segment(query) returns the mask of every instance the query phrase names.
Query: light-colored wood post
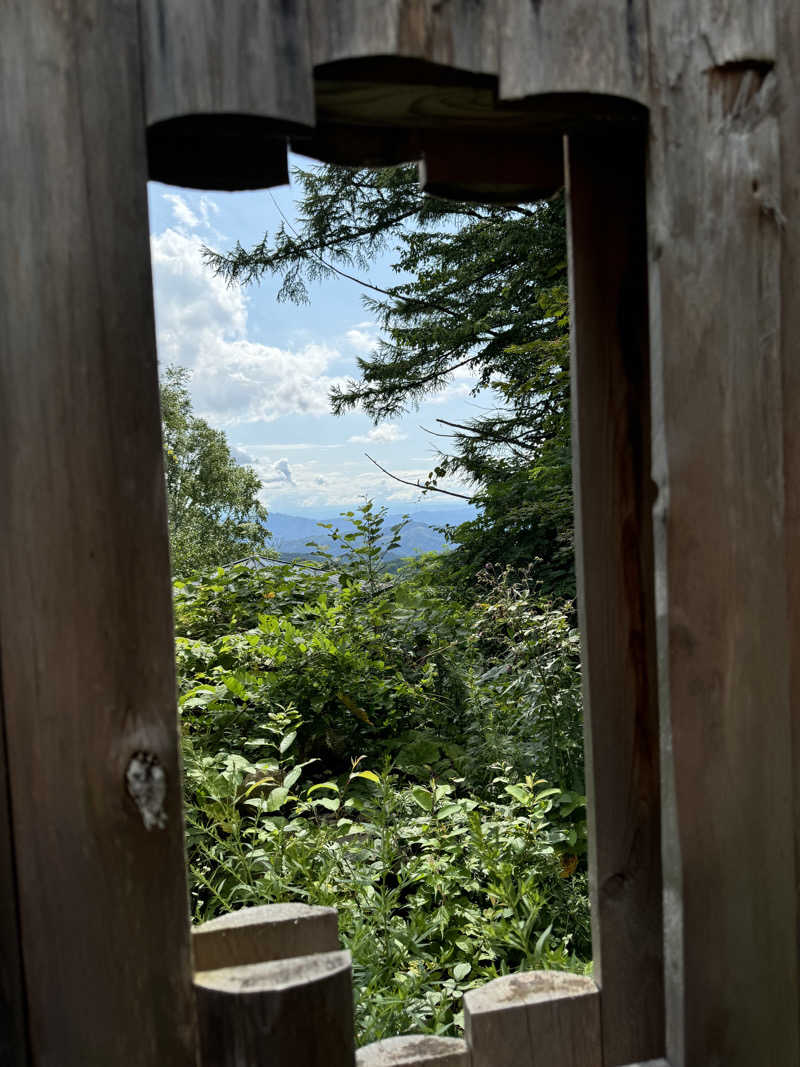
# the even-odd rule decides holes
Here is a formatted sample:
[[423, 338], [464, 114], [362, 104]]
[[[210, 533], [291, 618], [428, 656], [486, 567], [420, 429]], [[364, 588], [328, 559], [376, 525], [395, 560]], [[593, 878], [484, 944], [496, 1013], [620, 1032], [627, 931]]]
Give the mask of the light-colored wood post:
[[473, 0], [453, 0], [446, 4], [423, 2], [410, 5], [403, 0], [309, 0], [313, 63], [322, 68], [345, 61], [363, 62], [379, 73], [378, 81], [389, 82], [405, 61], [414, 60], [440, 65], [442, 78], [453, 81], [457, 71], [463, 71], [497, 75], [497, 5], [490, 3], [475, 4]]
[[472, 1054], [472, 1067], [603, 1067], [599, 994], [594, 982], [589, 978], [561, 972], [537, 971], [504, 976], [464, 995], [465, 1038]]
[[42, 1067], [93, 1067], [102, 1065], [195, 1067], [195, 1041], [174, 672], [174, 655], [146, 202], [146, 158], [137, 1], [4, 0], [0, 17], [0, 481], [0, 636], [6, 750], [31, 1061]]
[[198, 972], [195, 980], [202, 1067], [251, 1067], [263, 1063], [280, 1067], [354, 1067], [355, 1057], [350, 953], [346, 952], [329, 952], [285, 960]]
[[664, 1052], [663, 949], [658, 716], [650, 456], [650, 398], [643, 134], [632, 130], [624, 136], [568, 137], [567, 153], [572, 361], [573, 468], [576, 526], [576, 557], [582, 650], [594, 975], [600, 989], [605, 1067], [615, 1067]]
[[776, 4], [743, 0], [650, 0], [652, 102], [648, 192], [654, 467], [658, 645], [660, 676], [666, 958], [667, 1058], [672, 1067], [798, 1065], [797, 875], [794, 856], [793, 783], [784, 494], [784, 444], [781, 358], [781, 258], [788, 204], [782, 203], [778, 99], [797, 93], [790, 74], [776, 69]]
[[649, 67], [646, 0], [572, 0], [544, 3], [527, 0], [505, 0], [496, 9], [499, 19], [499, 56], [500, 96], [503, 100], [528, 98], [540, 107], [544, 117], [567, 116], [589, 124], [601, 117], [604, 111], [621, 114], [630, 109], [630, 103], [648, 105]]
[[195, 970], [203, 971], [340, 950], [337, 911], [332, 908], [311, 906], [301, 903], [285, 903], [246, 908], [218, 917], [194, 928], [192, 934], [193, 953]]
[[420, 1035], [406, 1035], [384, 1039], [359, 1049], [356, 1055], [356, 1067], [471, 1067], [471, 1056], [467, 1044], [461, 1039]]
[[225, 189], [260, 188], [287, 182], [286, 138], [313, 126], [314, 110], [308, 19], [305, 0], [279, 4], [266, 0], [250, 0], [246, 3], [220, 3], [216, 0], [141, 0], [144, 72], [150, 177], [161, 181], [202, 188]]

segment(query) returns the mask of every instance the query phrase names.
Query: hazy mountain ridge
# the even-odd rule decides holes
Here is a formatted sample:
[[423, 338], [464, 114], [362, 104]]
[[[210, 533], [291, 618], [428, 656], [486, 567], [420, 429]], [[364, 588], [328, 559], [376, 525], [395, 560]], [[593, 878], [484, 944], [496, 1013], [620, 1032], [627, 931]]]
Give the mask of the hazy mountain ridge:
[[[351, 529], [345, 518], [320, 520], [270, 511], [266, 524], [272, 536], [272, 546], [285, 555], [307, 555], [310, 551], [306, 542], [313, 541], [327, 548], [335, 554], [342, 552], [341, 546], [331, 541], [329, 533], [317, 524], [321, 521], [330, 522], [344, 533]], [[432, 551], [443, 551], [447, 546], [446, 538], [433, 527], [461, 523], [472, 515], [467, 509], [445, 509], [434, 512], [414, 513], [409, 516], [410, 520], [401, 533], [400, 547], [393, 554], [399, 556], [412, 556]], [[386, 518], [387, 539], [389, 528], [403, 519], [403, 513], [390, 514]]]

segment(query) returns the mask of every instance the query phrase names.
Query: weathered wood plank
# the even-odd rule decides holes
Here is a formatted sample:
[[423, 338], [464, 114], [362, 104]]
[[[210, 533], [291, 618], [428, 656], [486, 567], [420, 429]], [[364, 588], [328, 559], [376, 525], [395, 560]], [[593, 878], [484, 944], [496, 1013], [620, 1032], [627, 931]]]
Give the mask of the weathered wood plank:
[[576, 554], [583, 672], [594, 975], [600, 989], [605, 1067], [653, 1057], [664, 1051], [663, 951], [658, 712], [650, 461], [650, 394], [643, 136], [625, 139], [606, 135], [603, 139], [567, 138], [572, 364], [573, 469], [576, 519]]
[[287, 182], [285, 135], [313, 126], [314, 119], [313, 89], [306, 5], [303, 0], [288, 5], [255, 0], [245, 3], [220, 3], [215, 0], [140, 0], [150, 176], [158, 180], [195, 187], [233, 189], [254, 188]]
[[428, 0], [326, 0], [310, 0], [311, 49], [315, 66], [352, 61], [380, 59], [399, 68], [398, 59], [416, 59], [458, 70], [493, 75], [497, 74], [497, 41], [498, 9], [496, 4], [469, 0], [452, 0], [444, 4]]
[[[800, 163], [800, 96], [795, 89], [800, 82], [800, 6], [791, 0], [781, 0], [778, 4], [776, 73], [778, 80], [779, 119], [780, 123], [781, 191], [775, 206], [780, 210], [781, 260], [781, 305], [780, 338], [782, 379], [786, 573], [788, 602], [791, 711], [793, 740], [795, 860], [796, 880], [800, 871], [800, 360], [798, 354], [800, 343]], [[798, 899], [796, 946], [800, 959], [800, 903]]]
[[540, 96], [585, 94], [604, 95], [648, 105], [648, 49], [646, 0], [572, 0], [568, 3], [557, 0], [507, 0], [503, 5], [499, 46], [500, 98], [506, 100]]
[[105, 1065], [195, 1067], [188, 910], [184, 867], [172, 627], [146, 205], [146, 164], [137, 2], [96, 3], [92, 0], [8, 0], [3, 4], [0, 43], [0, 304], [0, 552], [0, 627], [8, 768], [16, 855], [31, 1054], [37, 1067]]
[[322, 122], [315, 129], [313, 135], [301, 135], [291, 138], [291, 146], [294, 151], [324, 162], [347, 166], [391, 166], [401, 163], [417, 161], [422, 153], [421, 141], [418, 130], [411, 128], [399, 128], [391, 126], [372, 126]]
[[563, 147], [561, 135], [532, 136], [519, 133], [497, 136], [452, 134], [445, 130], [423, 135], [423, 157], [420, 166], [420, 183], [422, 190], [434, 195], [451, 199], [501, 203], [526, 202], [550, 196], [564, 185]]
[[599, 992], [591, 979], [567, 973], [538, 971], [505, 976], [466, 993], [464, 997], [465, 1038], [472, 1054], [472, 1067], [603, 1067]]
[[754, 5], [744, 0], [676, 0], [668, 6], [653, 0], [650, 11], [652, 117], [648, 190], [654, 465], [659, 494], [655, 515], [665, 889], [667, 1057], [672, 1067], [721, 1062], [731, 1067], [767, 1063], [798, 1064], [798, 996], [796, 907], [786, 590], [781, 367], [779, 350], [781, 229], [779, 140], [775, 97], [773, 4]]
[[246, 908], [215, 918], [192, 929], [192, 944], [195, 970], [199, 971], [264, 962], [339, 950], [338, 917], [335, 908], [310, 906], [302, 903], [285, 903]]
[[25, 1021], [25, 995], [20, 946], [19, 912], [18, 907], [13, 837], [5, 745], [5, 731], [2, 692], [2, 677], [0, 672], [0, 1067], [23, 1067], [28, 1063], [27, 1036]]
[[355, 1057], [350, 953], [332, 952], [283, 960], [196, 973], [195, 980], [202, 1067], [248, 1067], [265, 1062], [274, 1067], [352, 1067]]
[[381, 1040], [358, 1050], [356, 1056], [356, 1067], [471, 1067], [471, 1058], [470, 1051], [466, 1043], [460, 1039], [418, 1035], [405, 1035]]

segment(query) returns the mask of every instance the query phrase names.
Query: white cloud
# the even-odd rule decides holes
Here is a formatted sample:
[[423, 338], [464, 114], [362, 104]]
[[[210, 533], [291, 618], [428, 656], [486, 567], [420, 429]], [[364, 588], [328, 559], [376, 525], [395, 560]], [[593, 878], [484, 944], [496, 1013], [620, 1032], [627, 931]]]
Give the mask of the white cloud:
[[[267, 509], [286, 512], [294, 508], [334, 507], [342, 509], [352, 508], [365, 498], [389, 501], [397, 503], [410, 503], [421, 499], [421, 492], [417, 487], [401, 484], [380, 471], [363, 458], [332, 464], [330, 456], [324, 454], [300, 459], [296, 457], [290, 465], [285, 457], [275, 462], [267, 454], [270, 446], [262, 445], [242, 446], [240, 451], [245, 453], [263, 483], [261, 498]], [[392, 473], [411, 482], [424, 480], [430, 468], [426, 466], [392, 469]], [[447, 486], [458, 490], [458, 486]]]
[[256, 420], [271, 421], [287, 414], [323, 415], [329, 412], [328, 398], [331, 387], [343, 380], [325, 373], [339, 355], [337, 350], [324, 344], [307, 343], [297, 349], [282, 349], [248, 339], [248, 299], [239, 287], [228, 287], [203, 261], [203, 240], [197, 235], [171, 227], [150, 239], [156, 298], [156, 317], [159, 357], [162, 366], [177, 363], [193, 371], [190, 386], [196, 412], [216, 425], [225, 426]]
[[390, 423], [386, 423], [372, 428], [367, 434], [352, 436], [348, 439], [349, 443], [361, 443], [365, 444], [378, 443], [391, 443], [406, 440], [408, 435], [402, 432], [397, 424]]
[[359, 355], [367, 356], [373, 351], [377, 342], [377, 327], [374, 323], [368, 322], [358, 324], [346, 331], [345, 338], [349, 346]]
[[184, 197], [175, 193], [163, 193], [161, 197], [171, 205], [173, 217], [178, 226], [190, 229], [196, 229], [202, 227], [207, 229], [211, 227], [211, 214], [218, 215], [220, 210], [216, 202], [206, 195], [202, 196], [197, 204], [200, 214], [191, 208]]
[[260, 477], [265, 488], [272, 486], [295, 486], [291, 468], [287, 459], [282, 458], [271, 465], [258, 471]]
[[200, 226], [202, 220], [189, 206], [185, 199], [181, 195], [172, 193], [163, 193], [163, 199], [172, 205], [172, 210], [174, 221], [180, 225], [193, 229]]

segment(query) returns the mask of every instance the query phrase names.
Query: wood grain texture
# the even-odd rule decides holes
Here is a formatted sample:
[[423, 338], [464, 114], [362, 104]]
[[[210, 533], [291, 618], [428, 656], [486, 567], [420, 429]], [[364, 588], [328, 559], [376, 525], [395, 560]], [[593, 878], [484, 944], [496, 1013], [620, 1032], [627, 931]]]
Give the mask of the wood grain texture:
[[454, 1038], [438, 1037], [426, 1035], [404, 1035], [381, 1040], [359, 1049], [356, 1055], [356, 1067], [471, 1067], [471, 1057], [469, 1048], [463, 1040]]
[[[789, 631], [790, 684], [793, 742], [795, 861], [796, 890], [800, 895], [800, 357], [800, 200], [800, 97], [796, 91], [800, 80], [800, 7], [791, 0], [781, 0], [778, 4], [776, 74], [778, 80], [781, 166], [780, 201], [776, 204], [781, 216], [781, 312], [780, 335], [782, 383], [786, 559]], [[797, 951], [800, 959], [800, 898], [798, 902]]]
[[253, 188], [286, 182], [285, 135], [314, 125], [314, 104], [307, 13], [304, 0], [290, 4], [256, 0], [245, 3], [221, 3], [216, 0], [140, 0], [150, 175], [154, 179], [188, 186], [230, 189]]
[[[14, 311], [0, 315], [0, 621], [7, 750], [14, 831], [20, 912], [32, 1062], [38, 1067], [195, 1066], [188, 909], [184, 866], [171, 606], [148, 238], [144, 128], [137, 4], [132, 0], [99, 5], [92, 0], [5, 0], [0, 38], [0, 307]], [[128, 771], [135, 762], [143, 774], [133, 787], [140, 805], [128, 794]]]
[[[23, 1067], [29, 1062], [25, 1012], [25, 995], [20, 946], [20, 932], [12, 822], [5, 745], [5, 731], [2, 692], [2, 677], [0, 673], [0, 1067]], [[2, 654], [0, 646], [0, 666]]]
[[652, 529], [646, 228], [644, 193], [644, 138], [623, 139], [607, 136], [601, 139], [567, 138], [572, 364], [573, 472], [576, 527], [576, 560], [582, 649], [594, 975], [600, 989], [605, 1067], [651, 1058], [664, 1051], [664, 1002], [658, 710]]
[[273, 1067], [353, 1067], [355, 1061], [350, 953], [333, 952], [264, 963], [196, 973], [195, 980], [202, 1067], [247, 1067], [266, 1062]]
[[648, 105], [648, 64], [646, 0], [568, 0], [504, 0], [499, 45], [500, 98], [506, 100], [552, 94], [586, 93], [615, 97]]
[[602, 1067], [601, 1028], [599, 994], [592, 979], [566, 973], [537, 971], [504, 976], [464, 995], [465, 1038], [472, 1052], [472, 1067]]
[[752, 5], [742, 0], [676, 0], [668, 6], [650, 2], [652, 114], [648, 192], [654, 467], [658, 491], [655, 516], [665, 890], [667, 1058], [673, 1067], [703, 1064], [749, 1067], [755, 1063], [798, 1064], [798, 996], [796, 908], [784, 524], [783, 411], [780, 351], [781, 167], [776, 109], [772, 4]]
[[311, 46], [314, 66], [380, 57], [416, 59], [458, 70], [493, 75], [497, 74], [497, 51], [498, 5], [490, 0], [320, 0], [310, 0]]
[[213, 919], [193, 929], [192, 942], [195, 970], [202, 971], [339, 950], [338, 917], [335, 908], [311, 906], [300, 903], [285, 903], [246, 908]]
[[531, 136], [520, 132], [498, 136], [476, 134], [468, 137], [443, 130], [422, 136], [423, 156], [420, 166], [420, 185], [423, 191], [436, 196], [450, 199], [498, 203], [517, 203], [549, 197], [564, 185], [563, 149], [561, 136]]

